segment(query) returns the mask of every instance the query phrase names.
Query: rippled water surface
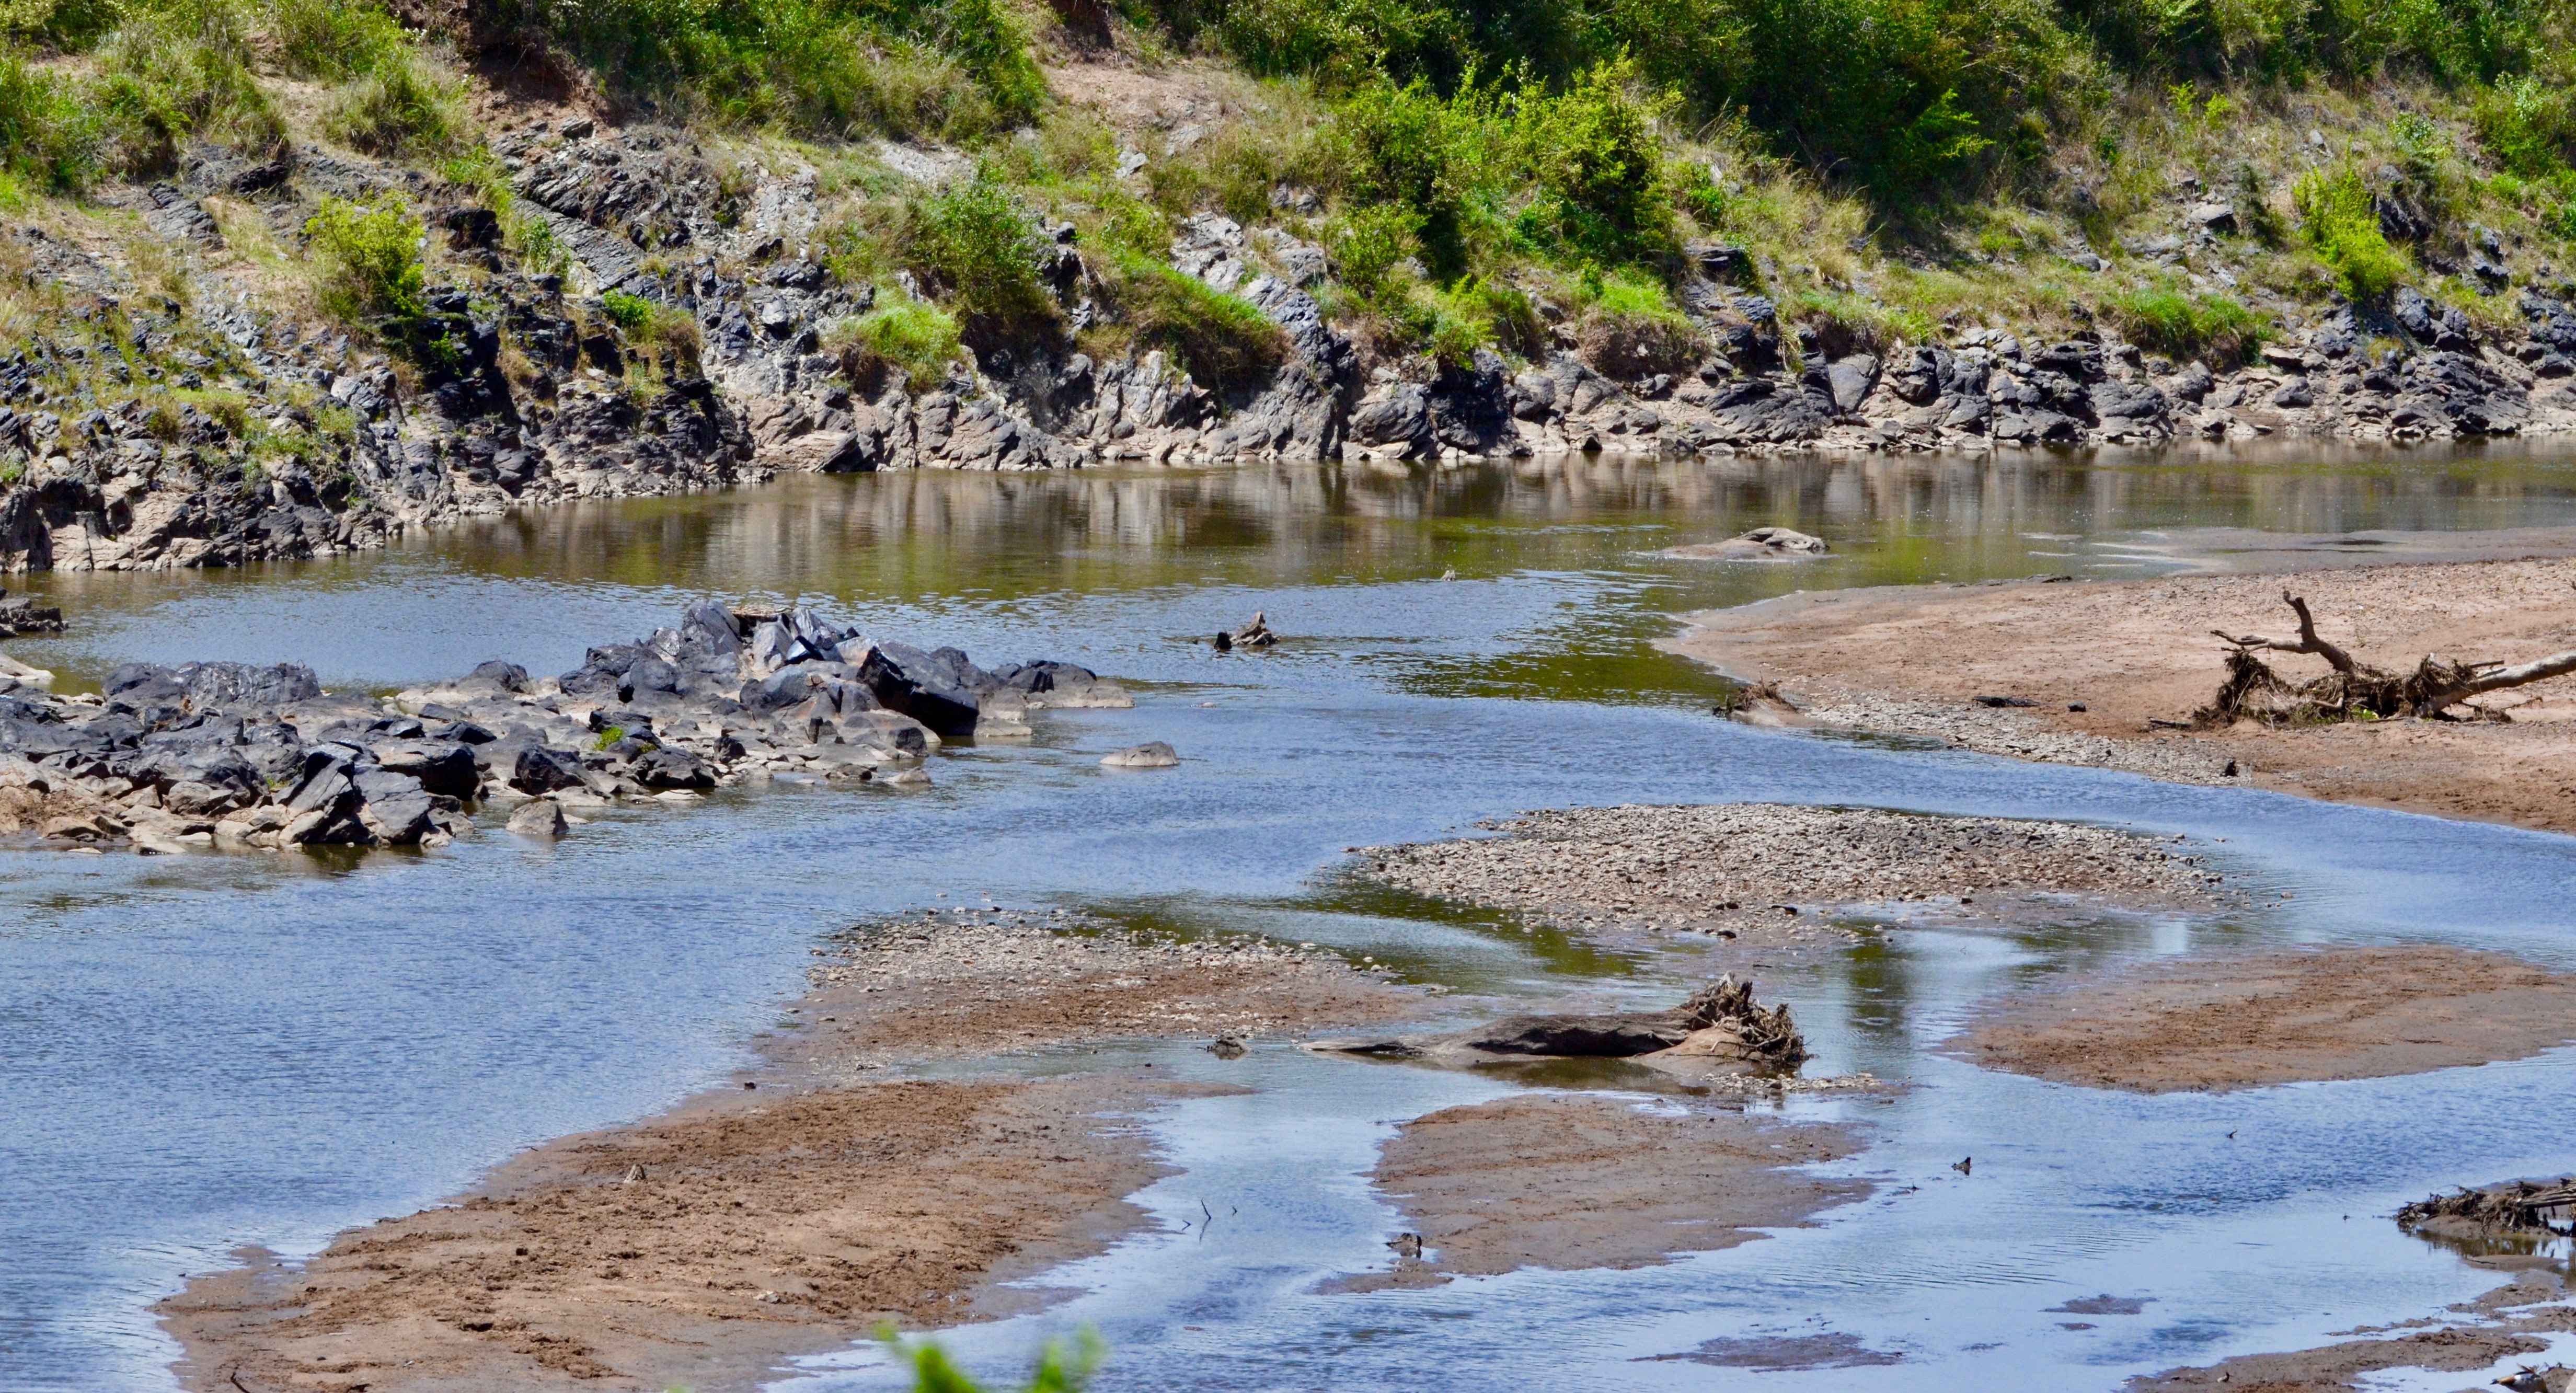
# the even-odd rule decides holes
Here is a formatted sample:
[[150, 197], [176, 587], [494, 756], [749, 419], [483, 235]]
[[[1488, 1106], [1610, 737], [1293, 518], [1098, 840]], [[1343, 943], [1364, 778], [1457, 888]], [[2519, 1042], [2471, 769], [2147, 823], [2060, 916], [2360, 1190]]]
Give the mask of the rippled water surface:
[[[0, 1388], [168, 1388], [151, 1302], [244, 1243], [309, 1252], [339, 1229], [450, 1194], [517, 1146], [647, 1113], [727, 1070], [798, 979], [809, 937], [859, 912], [959, 898], [1083, 906], [1187, 928], [1255, 928], [1369, 952], [1424, 979], [1501, 993], [1631, 981], [1629, 964], [1479, 915], [1439, 914], [1341, 881], [1339, 851], [1541, 805], [1762, 798], [2085, 818], [2203, 836], [2258, 889], [2296, 894], [2222, 923], [2080, 921], [2019, 935], [1898, 931], [1765, 985], [1795, 1003], [1827, 1069], [1915, 1080], [1894, 1102], [1793, 1102], [1790, 1111], [1862, 1122], [1875, 1144], [1838, 1168], [1889, 1182], [1817, 1227], [1639, 1272], [1525, 1273], [1410, 1293], [1318, 1297], [1318, 1279], [1380, 1261], [1394, 1221], [1357, 1179], [1391, 1123], [1508, 1085], [1266, 1049], [1226, 1067], [1183, 1045], [1104, 1053], [1259, 1084], [1257, 1094], [1182, 1103], [1155, 1124], [1183, 1170], [1140, 1197], [1166, 1224], [1049, 1280], [1090, 1293], [1045, 1315], [953, 1332], [958, 1349], [1000, 1368], [1071, 1322], [1096, 1323], [1117, 1353], [1109, 1383], [1137, 1387], [2110, 1387], [2127, 1374], [2429, 1313], [2485, 1282], [2382, 1218], [2400, 1199], [2457, 1181], [2558, 1169], [2576, 1082], [2564, 1052], [2486, 1069], [2205, 1097], [2134, 1098], [1984, 1073], [1930, 1052], [1979, 995], [2030, 977], [2195, 946], [2355, 937], [2472, 941], [2575, 967], [2564, 908], [2576, 861], [2567, 839], [2101, 773], [1741, 729], [1706, 714], [1717, 680], [1652, 648], [1679, 612], [1809, 588], [2060, 573], [2112, 577], [2260, 562], [2287, 548], [2393, 555], [2508, 554], [2576, 521], [2576, 469], [2541, 452], [1559, 464], [1435, 471], [1304, 465], [1217, 472], [804, 479], [738, 495], [574, 507], [442, 532], [367, 558], [199, 575], [33, 578], [74, 616], [73, 634], [7, 649], [83, 684], [130, 659], [298, 659], [337, 684], [393, 688], [499, 656], [559, 672], [588, 644], [642, 633], [700, 591], [809, 599], [885, 634], [957, 643], [983, 659], [1062, 656], [1133, 681], [1135, 711], [1048, 714], [1034, 744], [943, 755], [928, 794], [787, 789], [605, 817], [554, 848], [487, 834], [427, 856], [130, 858], [0, 850]], [[1894, 1366], [1786, 1374], [1642, 1360], [1724, 1337], [1822, 1332], [1904, 1357]], [[1817, 562], [1725, 565], [1659, 555], [1769, 521], [1824, 534], [1836, 552]], [[1261, 609], [1291, 641], [1266, 655], [1214, 655], [1204, 637]], [[1104, 772], [1099, 753], [1159, 737], [1189, 760], [1169, 774]], [[2044, 1308], [2099, 1293], [2153, 1298], [2139, 1315], [2071, 1318]], [[834, 1386], [886, 1387], [865, 1350], [828, 1374]]]

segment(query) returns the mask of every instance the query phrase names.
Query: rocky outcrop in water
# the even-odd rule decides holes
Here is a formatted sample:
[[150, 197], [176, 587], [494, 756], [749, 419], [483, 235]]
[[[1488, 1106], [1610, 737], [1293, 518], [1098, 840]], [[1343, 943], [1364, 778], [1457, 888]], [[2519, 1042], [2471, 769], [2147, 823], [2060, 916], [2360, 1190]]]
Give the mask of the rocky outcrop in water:
[[562, 836], [568, 811], [647, 799], [686, 800], [716, 788], [764, 780], [927, 783], [920, 765], [946, 741], [1027, 739], [1031, 712], [1045, 708], [1132, 706], [1119, 685], [1075, 665], [1039, 660], [986, 671], [960, 651], [880, 642], [800, 608], [777, 613], [735, 611], [712, 599], [691, 606], [678, 623], [637, 641], [590, 648], [581, 667], [552, 679], [494, 660], [457, 679], [382, 699], [325, 691], [306, 666], [221, 663], [122, 667], [93, 695], [54, 697], [38, 679], [0, 676], [0, 832], [158, 853], [217, 847], [436, 846], [473, 829], [479, 816], [505, 818], [511, 831]]

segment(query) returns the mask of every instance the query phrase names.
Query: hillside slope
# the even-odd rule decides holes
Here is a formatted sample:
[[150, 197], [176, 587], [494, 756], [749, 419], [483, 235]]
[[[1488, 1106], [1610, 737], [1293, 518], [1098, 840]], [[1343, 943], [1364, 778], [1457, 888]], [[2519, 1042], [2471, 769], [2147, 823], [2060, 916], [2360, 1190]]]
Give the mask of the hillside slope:
[[994, 1], [504, 1], [390, 10], [298, 0], [23, 0], [0, 11], [16, 43], [0, 74], [0, 567], [125, 569], [224, 564], [377, 545], [405, 528], [568, 497], [667, 493], [753, 482], [780, 470], [1009, 469], [1293, 456], [1431, 459], [1613, 450], [1940, 449], [2310, 432], [2402, 440], [2576, 427], [2576, 262], [2576, 111], [2556, 4], [2138, 11], [1961, 0], [1642, 0], [1638, 5], [1344, 6], [1325, 0], [1022, 11]]

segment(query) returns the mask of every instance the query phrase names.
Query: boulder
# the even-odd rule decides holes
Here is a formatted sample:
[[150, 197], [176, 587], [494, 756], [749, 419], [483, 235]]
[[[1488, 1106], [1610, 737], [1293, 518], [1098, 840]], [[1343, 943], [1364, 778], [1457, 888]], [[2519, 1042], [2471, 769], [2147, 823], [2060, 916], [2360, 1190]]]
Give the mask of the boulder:
[[566, 789], [587, 787], [578, 756], [570, 751], [531, 745], [521, 748], [517, 753], [509, 780], [512, 787], [529, 794], [544, 794]]
[[1119, 768], [1159, 768], [1176, 767], [1181, 759], [1169, 743], [1157, 741], [1122, 749], [1104, 757], [1100, 762], [1104, 767]]
[[653, 750], [635, 761], [629, 775], [646, 788], [659, 791], [677, 789], [702, 790], [714, 787], [715, 780], [712, 772], [698, 756], [687, 751], [665, 747]]
[[507, 825], [509, 831], [516, 834], [549, 839], [559, 839], [569, 834], [569, 827], [559, 803], [549, 798], [538, 798], [527, 802], [514, 811]]
[[859, 669], [860, 680], [885, 708], [913, 717], [944, 738], [972, 736], [981, 705], [974, 691], [940, 655], [957, 653], [947, 648], [934, 655], [897, 642], [877, 645]]
[[415, 779], [426, 792], [461, 799], [474, 797], [480, 785], [480, 774], [473, 748], [463, 742], [420, 739], [386, 741], [373, 747], [377, 763], [383, 768]]

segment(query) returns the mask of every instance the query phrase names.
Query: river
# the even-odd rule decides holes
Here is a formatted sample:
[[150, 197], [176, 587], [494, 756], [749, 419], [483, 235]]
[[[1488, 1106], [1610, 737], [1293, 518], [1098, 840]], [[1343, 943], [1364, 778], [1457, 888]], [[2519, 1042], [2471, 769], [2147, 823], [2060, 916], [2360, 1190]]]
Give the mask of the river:
[[[589, 645], [644, 633], [700, 592], [809, 601], [885, 635], [958, 644], [981, 660], [1063, 657], [1129, 682], [1134, 711], [1046, 713], [1032, 743], [943, 754], [928, 794], [788, 788], [606, 815], [555, 847], [488, 833], [427, 855], [146, 858], [0, 849], [0, 1387], [169, 1389], [152, 1303], [246, 1244], [306, 1254], [344, 1227], [431, 1203], [525, 1144], [645, 1115], [731, 1070], [800, 984], [811, 936], [865, 912], [960, 899], [1074, 907], [1188, 931], [1251, 928], [1371, 954], [1419, 980], [1505, 994], [1604, 984], [1662, 1000], [1674, 987], [1581, 946], [1362, 892], [1335, 873], [1344, 846], [1427, 837], [1525, 807], [1766, 799], [2085, 819], [2211, 839], [2263, 903], [2215, 921], [2085, 919], [2021, 933], [1892, 931], [1763, 985], [1794, 1005], [1825, 1071], [1913, 1081], [1895, 1100], [1792, 1100], [1789, 1112], [1863, 1122], [1873, 1144], [1835, 1170], [1883, 1180], [1877, 1196], [1766, 1240], [1641, 1271], [1519, 1274], [1361, 1297], [1313, 1295], [1319, 1279], [1381, 1261], [1395, 1221], [1358, 1178], [1391, 1124], [1507, 1085], [1266, 1048], [1224, 1071], [1258, 1092], [1179, 1104], [1155, 1124], [1182, 1171], [1138, 1197], [1167, 1223], [1047, 1279], [1085, 1293], [1045, 1313], [947, 1335], [979, 1367], [1012, 1367], [1046, 1334], [1092, 1323], [1114, 1351], [1104, 1387], [2111, 1387], [2127, 1375], [2431, 1313], [2492, 1281], [2385, 1222], [2397, 1202], [2452, 1183], [2564, 1168], [2569, 1054], [2407, 1078], [2148, 1099], [1982, 1072], [1933, 1051], [1980, 995], [2036, 976], [2206, 945], [2350, 940], [2467, 942], [2576, 968], [2564, 907], [2576, 843], [2555, 836], [1860, 740], [1749, 730], [1710, 716], [1721, 682], [1652, 646], [1681, 612], [1814, 588], [2053, 574], [2137, 577], [2296, 546], [2386, 554], [2473, 553], [2576, 522], [2576, 467], [2542, 450], [1668, 461], [1598, 459], [1441, 469], [1299, 464], [1207, 471], [803, 478], [731, 495], [589, 504], [447, 529], [368, 556], [187, 575], [30, 577], [73, 618], [69, 635], [6, 649], [82, 686], [126, 660], [302, 660], [332, 685], [391, 689], [498, 657], [561, 672]], [[1820, 1331], [1904, 1357], [1891, 1367], [1760, 1374], [1650, 1359], [1720, 1337]], [[1821, 533], [1835, 551], [1815, 562], [1720, 564], [1659, 554], [1763, 522]], [[1208, 1056], [1177, 1044], [1028, 1059], [1032, 1071], [1127, 1058], [1214, 1077]], [[1170, 740], [1188, 761], [1169, 775], [1116, 775], [1097, 756], [1143, 739]], [[1262, 610], [1289, 641], [1270, 653], [1217, 655], [1206, 636]], [[2070, 1318], [2044, 1308], [2097, 1292], [2151, 1298], [2140, 1315]], [[857, 1350], [819, 1387], [892, 1387], [876, 1351]]]

